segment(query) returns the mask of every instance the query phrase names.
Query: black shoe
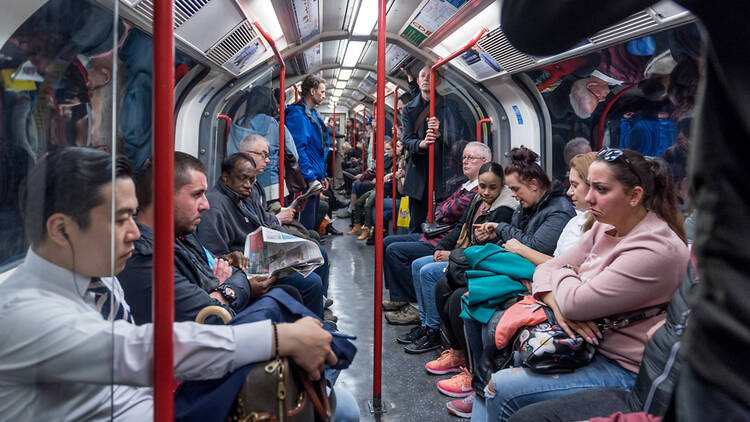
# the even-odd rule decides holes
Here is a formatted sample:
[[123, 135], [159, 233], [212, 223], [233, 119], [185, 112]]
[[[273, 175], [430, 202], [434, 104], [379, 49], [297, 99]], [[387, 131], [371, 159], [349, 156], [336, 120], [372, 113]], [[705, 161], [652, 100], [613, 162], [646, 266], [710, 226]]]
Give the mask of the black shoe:
[[326, 227], [326, 233], [330, 234], [331, 235], [343, 235], [343, 233], [334, 228], [332, 224], [328, 224]]
[[366, 245], [375, 245], [375, 237], [376, 236], [372, 235], [368, 237], [366, 241]]
[[409, 344], [422, 337], [426, 334], [427, 327], [420, 325], [413, 328], [408, 332], [404, 334], [397, 336], [396, 341], [400, 344]]
[[440, 330], [434, 328], [426, 327], [426, 334], [405, 347], [405, 353], [418, 354], [437, 349], [441, 347], [441, 339]]

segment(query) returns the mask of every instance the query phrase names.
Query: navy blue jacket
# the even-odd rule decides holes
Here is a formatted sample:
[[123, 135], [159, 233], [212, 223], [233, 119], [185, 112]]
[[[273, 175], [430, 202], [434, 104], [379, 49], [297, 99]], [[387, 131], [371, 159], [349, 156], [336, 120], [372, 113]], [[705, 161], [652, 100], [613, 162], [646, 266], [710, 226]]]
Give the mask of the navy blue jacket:
[[[218, 380], [192, 381], [183, 382], [175, 393], [175, 421], [182, 422], [198, 422], [225, 421], [237, 396], [238, 395], [253, 364], [248, 364]], [[281, 289], [272, 289], [232, 320], [229, 324], [247, 323], [269, 319], [276, 323], [291, 322], [305, 316], [315, 316], [306, 308]], [[331, 347], [338, 360], [333, 369], [346, 369], [354, 359], [357, 349], [350, 341], [334, 334]]]
[[[206, 252], [194, 233], [175, 240], [174, 296], [175, 300], [175, 321], [193, 321], [200, 310], [209, 305], [222, 306], [229, 310], [232, 315], [246, 307], [250, 299], [250, 287], [245, 273], [233, 267], [233, 274], [224, 282], [235, 291], [237, 297], [231, 307], [223, 306], [221, 302], [209, 296], [209, 292], [219, 284], [208, 262]], [[134, 244], [133, 256], [128, 260], [125, 269], [117, 276], [122, 286], [136, 324], [152, 323], [153, 230], [141, 224], [137, 224], [142, 235]]]

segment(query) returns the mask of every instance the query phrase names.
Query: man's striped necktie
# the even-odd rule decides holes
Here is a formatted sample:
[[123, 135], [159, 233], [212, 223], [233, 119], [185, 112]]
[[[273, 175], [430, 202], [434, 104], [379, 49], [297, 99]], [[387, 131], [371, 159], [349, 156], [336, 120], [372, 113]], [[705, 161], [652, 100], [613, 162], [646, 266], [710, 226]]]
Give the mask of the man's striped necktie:
[[112, 292], [110, 288], [98, 277], [93, 277], [89, 285], [87, 291], [94, 293], [96, 309], [99, 311], [104, 319], [110, 321], [122, 319], [134, 324], [134, 322], [131, 314]]

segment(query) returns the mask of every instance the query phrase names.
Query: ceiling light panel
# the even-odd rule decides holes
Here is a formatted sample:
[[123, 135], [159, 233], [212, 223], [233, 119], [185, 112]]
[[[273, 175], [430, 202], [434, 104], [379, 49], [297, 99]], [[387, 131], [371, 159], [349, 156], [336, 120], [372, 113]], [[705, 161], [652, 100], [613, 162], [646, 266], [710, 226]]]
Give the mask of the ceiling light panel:
[[352, 74], [353, 70], [351, 69], [341, 69], [339, 72], [338, 77], [339, 81], [348, 81], [350, 78]]
[[351, 33], [356, 36], [366, 36], [371, 34], [378, 17], [378, 0], [362, 0], [360, 6], [359, 11], [355, 19], [355, 23]]
[[359, 59], [366, 44], [366, 41], [350, 41], [347, 47], [342, 64], [343, 67], [354, 67], [357, 63]]

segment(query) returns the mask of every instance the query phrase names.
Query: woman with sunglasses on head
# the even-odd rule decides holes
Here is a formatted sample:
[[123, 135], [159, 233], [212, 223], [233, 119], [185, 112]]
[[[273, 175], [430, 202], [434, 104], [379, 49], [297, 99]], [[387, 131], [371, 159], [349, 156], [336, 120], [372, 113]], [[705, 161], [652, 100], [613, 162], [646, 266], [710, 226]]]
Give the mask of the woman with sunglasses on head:
[[590, 363], [568, 374], [544, 375], [525, 369], [508, 368], [495, 373], [485, 391], [486, 399], [475, 402], [472, 420], [505, 420], [521, 407], [547, 399], [557, 398], [586, 389], [601, 387], [632, 388], [645, 347], [647, 330], [663, 319], [665, 315], [658, 315], [603, 334], [593, 321], [608, 317], [614, 320], [639, 310], [652, 309], [669, 301], [685, 272], [689, 257], [682, 220], [666, 165], [660, 160], [648, 160], [634, 150], [606, 149], [599, 152], [588, 173], [589, 191], [586, 198], [596, 222], [575, 247], [537, 267], [532, 286], [533, 295], [552, 309], [559, 324], [572, 338], [577, 333], [590, 343], [598, 345], [598, 352]]

